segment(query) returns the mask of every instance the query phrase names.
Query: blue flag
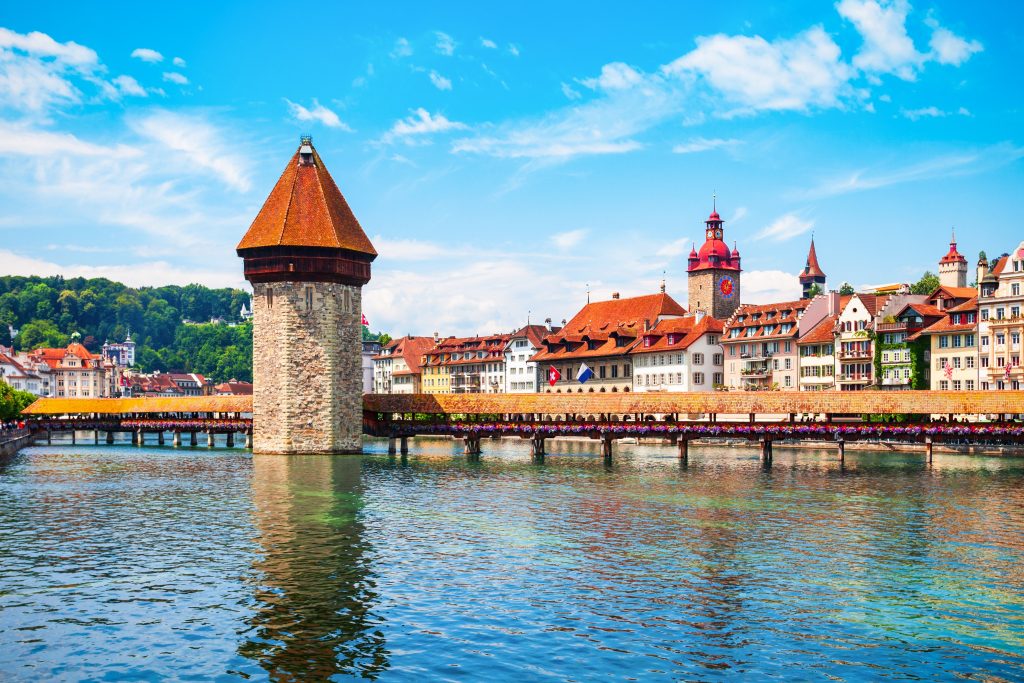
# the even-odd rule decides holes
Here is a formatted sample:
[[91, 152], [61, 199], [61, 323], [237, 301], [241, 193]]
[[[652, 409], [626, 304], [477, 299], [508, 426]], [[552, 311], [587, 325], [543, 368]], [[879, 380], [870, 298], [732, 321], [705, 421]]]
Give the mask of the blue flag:
[[576, 378], [581, 384], [584, 383], [593, 377], [593, 371], [585, 364], [581, 364], [580, 368], [576, 376]]

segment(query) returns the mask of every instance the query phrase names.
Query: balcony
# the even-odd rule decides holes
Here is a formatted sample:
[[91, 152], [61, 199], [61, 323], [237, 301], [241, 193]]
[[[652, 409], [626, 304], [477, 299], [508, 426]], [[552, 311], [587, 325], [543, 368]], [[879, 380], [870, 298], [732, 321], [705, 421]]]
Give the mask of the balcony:
[[883, 333], [906, 332], [912, 328], [907, 322], [895, 322], [893, 323], [879, 323], [876, 327], [876, 332], [880, 334]]
[[854, 373], [856, 374], [844, 375], [840, 375], [836, 376], [837, 383], [848, 384], [867, 384], [871, 382], [872, 378], [870, 373]]
[[881, 384], [884, 386], [906, 386], [910, 384], [910, 378], [883, 378]]
[[740, 358], [744, 360], [759, 361], [770, 359], [773, 354], [771, 351], [754, 351], [756, 352], [741, 353]]
[[766, 368], [761, 369], [743, 370], [742, 369], [741, 374], [742, 379], [765, 379], [771, 375], [771, 371]]
[[868, 360], [872, 358], [872, 351], [869, 349], [844, 349], [839, 351], [839, 358], [842, 360]]

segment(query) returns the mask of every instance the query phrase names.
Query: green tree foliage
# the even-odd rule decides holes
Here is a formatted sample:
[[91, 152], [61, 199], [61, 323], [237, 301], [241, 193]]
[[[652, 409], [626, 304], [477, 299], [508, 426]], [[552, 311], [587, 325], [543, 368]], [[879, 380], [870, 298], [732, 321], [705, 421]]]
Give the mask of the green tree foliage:
[[854, 287], [850, 283], [844, 282], [841, 286], [839, 290], [840, 295], [846, 296], [853, 295], [855, 291]]
[[[67, 344], [72, 333], [78, 332], [87, 348], [98, 353], [104, 340], [123, 341], [130, 330], [137, 345], [137, 364], [141, 370], [181, 370], [201, 373], [218, 381], [233, 378], [251, 380], [251, 325], [213, 325], [204, 323], [214, 318], [238, 324], [241, 305], [249, 302], [249, 295], [240, 289], [212, 289], [199, 285], [132, 288], [106, 279], [0, 276], [0, 344], [11, 344], [8, 325], [20, 331], [12, 343], [22, 351], [44, 346], [60, 347]], [[184, 324], [185, 320], [205, 324]]]
[[20, 417], [20, 412], [34, 401], [36, 397], [30, 393], [13, 389], [10, 385], [0, 381], [0, 420], [6, 421], [10, 420], [14, 420]]
[[926, 295], [932, 292], [940, 286], [939, 277], [930, 271], [926, 271], [918, 282], [911, 286], [911, 294]]
[[819, 284], [815, 283], [809, 288], [807, 299], [812, 299], [821, 294], [822, 294], [822, 290]]

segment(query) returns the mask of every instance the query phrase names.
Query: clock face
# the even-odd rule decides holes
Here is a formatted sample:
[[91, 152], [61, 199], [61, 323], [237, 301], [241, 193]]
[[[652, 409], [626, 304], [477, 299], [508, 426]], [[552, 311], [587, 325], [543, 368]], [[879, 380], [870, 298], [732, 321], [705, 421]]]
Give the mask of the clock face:
[[716, 229], [715, 232], [715, 239], [721, 240], [722, 239], [723, 231], [720, 229]]
[[721, 278], [719, 284], [719, 289], [722, 296], [727, 299], [731, 299], [734, 295], [735, 291], [735, 283], [732, 277], [726, 275]]

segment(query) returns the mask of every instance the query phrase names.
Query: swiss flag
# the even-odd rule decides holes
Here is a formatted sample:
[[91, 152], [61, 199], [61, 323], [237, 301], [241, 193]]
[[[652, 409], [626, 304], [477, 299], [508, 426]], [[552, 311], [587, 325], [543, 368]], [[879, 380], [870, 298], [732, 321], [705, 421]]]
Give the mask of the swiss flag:
[[366, 314], [361, 314], [361, 324], [368, 327], [369, 323], [365, 315]]
[[554, 386], [561, 378], [561, 374], [554, 366], [550, 366], [548, 373], [548, 380], [550, 386]]

